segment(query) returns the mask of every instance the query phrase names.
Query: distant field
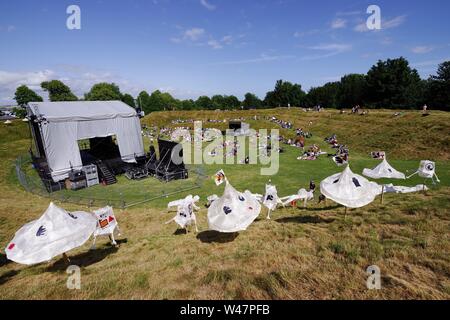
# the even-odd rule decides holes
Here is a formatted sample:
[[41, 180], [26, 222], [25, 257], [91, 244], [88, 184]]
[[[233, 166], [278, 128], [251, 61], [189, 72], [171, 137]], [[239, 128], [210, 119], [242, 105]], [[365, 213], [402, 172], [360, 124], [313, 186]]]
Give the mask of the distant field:
[[[189, 111], [155, 112], [144, 118], [142, 122], [149, 125], [166, 126], [173, 120], [180, 119], [193, 119], [206, 121], [208, 119], [238, 118], [242, 117], [249, 119], [256, 115], [261, 117], [268, 116], [274, 116], [283, 120], [292, 122], [295, 127], [301, 127], [306, 131], [311, 131], [321, 142], [323, 138], [333, 133], [337, 134], [340, 141], [350, 146], [353, 153], [364, 155], [371, 151], [382, 149], [388, 153], [390, 159], [401, 159], [406, 160], [431, 158], [437, 160], [450, 160], [450, 115], [446, 112], [433, 112], [427, 117], [422, 117], [421, 112], [411, 111], [402, 112], [398, 118], [393, 116], [396, 111], [390, 110], [371, 110], [367, 116], [345, 114], [341, 114], [336, 110], [329, 110], [321, 113], [313, 112], [305, 112], [299, 109], [292, 109], [280, 108], [278, 109], [235, 111]], [[276, 124], [268, 125], [268, 121], [258, 121], [248, 120], [252, 127], [256, 129], [263, 128], [278, 128]], [[222, 124], [218, 129], [225, 129], [228, 124]], [[290, 133], [286, 130], [281, 130], [281, 134], [286, 135]], [[172, 126], [188, 126], [185, 124], [173, 124]], [[207, 126], [217, 127], [216, 123], [211, 123]]]
[[[175, 119], [201, 120], [260, 116], [259, 121], [249, 120], [252, 128], [279, 128], [276, 124], [261, 119], [265, 116], [275, 116], [313, 133], [307, 144], [318, 143], [326, 151], [332, 152], [323, 141], [324, 136], [336, 133], [340, 142], [350, 147], [352, 171], [361, 173], [363, 168], [375, 166], [378, 162], [368, 158], [369, 151], [382, 150], [387, 152], [389, 161], [397, 170], [413, 173], [421, 159], [437, 160], [437, 173], [442, 181], [425, 194], [386, 195], [383, 205], [378, 199], [365, 208], [350, 210], [345, 217], [343, 208], [330, 202], [326, 204], [310, 203], [307, 209], [280, 209], [274, 212], [271, 222], [265, 219], [265, 208], [258, 220], [244, 233], [225, 235], [207, 231], [206, 209], [202, 208], [198, 215], [200, 234], [177, 234], [175, 225], [164, 225], [174, 214], [164, 210], [167, 202], [178, 197], [163, 198], [125, 210], [115, 210], [124, 236], [119, 248], [112, 248], [102, 239], [96, 251], [88, 251], [89, 245], [71, 252], [72, 261], [82, 266], [82, 290], [74, 292], [65, 288], [66, 274], [61, 260], [29, 267], [6, 261], [3, 251], [0, 255], [0, 298], [101, 299], [105, 298], [230, 299], [346, 299], [376, 299], [399, 298], [450, 299], [450, 293], [450, 137], [450, 113], [436, 112], [424, 118], [419, 112], [406, 112], [394, 119], [392, 110], [371, 111], [369, 116], [341, 115], [335, 110], [318, 113], [306, 113], [297, 109], [223, 112], [156, 112], [143, 119], [143, 124], [175, 127], [189, 124], [170, 124]], [[29, 149], [29, 134], [25, 123], [15, 122], [10, 126], [0, 125], [0, 245], [3, 249], [21, 225], [40, 216], [50, 200], [27, 193], [20, 187], [14, 174], [14, 159]], [[231, 183], [239, 190], [248, 189], [261, 194], [269, 178], [277, 187], [281, 196], [292, 194], [302, 187], [307, 187], [311, 178], [318, 184], [322, 179], [341, 170], [326, 155], [316, 161], [296, 161], [299, 150], [288, 146], [280, 157], [280, 172], [272, 178], [259, 175], [260, 165], [221, 165], [203, 166], [208, 176], [223, 168]], [[80, 191], [80, 195], [141, 197], [164, 189], [164, 184], [154, 179], [130, 182], [121, 176], [118, 184], [106, 187], [99, 186]], [[377, 264], [382, 272], [382, 291], [368, 291], [365, 286], [367, 266]], [[222, 194], [223, 186], [216, 187], [211, 179], [206, 179], [200, 188], [190, 192], [201, 195], [202, 203], [209, 194]], [[411, 186], [424, 182], [416, 177], [405, 181], [379, 181]], [[58, 204], [70, 210], [86, 208], [70, 204]], [[281, 134], [289, 137], [294, 132], [282, 129]], [[217, 128], [225, 129], [226, 123]], [[184, 183], [178, 181], [170, 186]]]

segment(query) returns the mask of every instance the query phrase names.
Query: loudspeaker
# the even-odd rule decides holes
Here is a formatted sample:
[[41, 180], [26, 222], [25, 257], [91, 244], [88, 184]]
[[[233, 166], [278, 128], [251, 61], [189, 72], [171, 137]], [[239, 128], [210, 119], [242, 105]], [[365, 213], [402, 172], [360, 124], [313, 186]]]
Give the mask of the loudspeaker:
[[187, 179], [188, 173], [185, 167], [183, 160], [183, 152], [182, 147], [180, 144], [170, 141], [158, 139], [159, 153], [160, 157], [159, 160], [156, 164], [156, 177], [162, 180], [167, 181], [181, 179]]

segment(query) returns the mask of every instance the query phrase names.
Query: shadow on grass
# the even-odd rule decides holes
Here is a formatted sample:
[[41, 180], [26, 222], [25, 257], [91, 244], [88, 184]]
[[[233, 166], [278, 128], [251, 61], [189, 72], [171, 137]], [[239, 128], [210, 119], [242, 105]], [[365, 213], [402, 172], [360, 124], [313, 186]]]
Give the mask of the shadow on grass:
[[174, 235], [186, 235], [188, 233], [186, 229], [185, 229], [180, 228], [176, 230], [173, 234]]
[[16, 270], [12, 270], [0, 275], [0, 285], [2, 285], [8, 281], [19, 273], [20, 272]]
[[7, 259], [6, 255], [1, 253], [0, 254], [0, 267], [5, 266], [10, 263], [11, 263], [11, 261]]
[[287, 217], [276, 219], [275, 221], [279, 223], [293, 223], [314, 224], [323, 224], [321, 223], [327, 224], [331, 223], [335, 221], [336, 220], [331, 218], [329, 219], [323, 218], [319, 216], [295, 216], [293, 217]]
[[61, 271], [65, 271], [69, 265], [75, 265], [81, 267], [86, 267], [93, 264], [97, 263], [101, 261], [111, 254], [118, 252], [118, 247], [113, 246], [106, 247], [95, 249], [84, 252], [77, 255], [73, 256], [68, 255], [70, 262], [68, 263], [62, 257], [51, 265], [44, 271], [50, 272]]
[[308, 211], [329, 211], [337, 209], [343, 207], [340, 205], [332, 205], [334, 206], [317, 207], [307, 208]]
[[200, 232], [197, 236], [197, 240], [198, 238], [201, 242], [208, 243], [226, 243], [234, 241], [238, 236], [239, 235], [237, 232], [233, 233], [223, 233], [211, 230]]

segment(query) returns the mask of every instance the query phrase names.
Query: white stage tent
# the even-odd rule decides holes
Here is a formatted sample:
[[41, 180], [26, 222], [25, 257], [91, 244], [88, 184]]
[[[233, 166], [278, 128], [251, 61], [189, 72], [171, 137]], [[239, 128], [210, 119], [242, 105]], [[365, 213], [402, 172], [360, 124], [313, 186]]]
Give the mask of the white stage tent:
[[78, 142], [80, 140], [101, 137], [116, 136], [118, 146], [122, 160], [129, 163], [135, 162], [135, 156], [144, 156], [144, 150], [139, 119], [135, 109], [120, 101], [76, 101], [74, 102], [37, 102], [29, 103], [27, 107], [28, 116], [38, 122], [44, 151], [53, 180], [57, 182], [67, 178], [71, 169], [81, 169], [82, 163]]

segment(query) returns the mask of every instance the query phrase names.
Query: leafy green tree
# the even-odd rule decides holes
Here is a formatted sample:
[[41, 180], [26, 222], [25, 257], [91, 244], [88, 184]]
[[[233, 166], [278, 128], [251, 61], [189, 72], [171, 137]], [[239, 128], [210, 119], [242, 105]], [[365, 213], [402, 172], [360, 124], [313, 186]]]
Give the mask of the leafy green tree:
[[224, 96], [220, 95], [214, 95], [211, 99], [212, 106], [210, 107], [215, 110], [218, 109], [225, 109], [225, 100]]
[[25, 85], [21, 85], [16, 89], [15, 96], [14, 98], [19, 106], [24, 107], [30, 102], [42, 102], [43, 98], [30, 89]]
[[195, 102], [191, 99], [187, 100], [182, 100], [180, 104], [180, 109], [183, 110], [194, 110], [196, 107]]
[[[25, 108], [21, 107], [15, 107], [14, 109], [13, 107], [13, 112], [16, 117], [21, 118], [25, 118], [27, 114], [27, 112]], [[40, 102], [38, 101], [29, 101], [32, 102]]]
[[165, 109], [164, 100], [163, 102], [162, 93], [158, 90], [156, 90], [150, 95], [149, 100], [149, 107], [150, 107], [149, 111], [161, 111]]
[[213, 109], [213, 106], [211, 100], [208, 96], [201, 96], [195, 101], [196, 109], [203, 110], [209, 110]]
[[176, 102], [174, 98], [168, 93], [163, 93], [159, 90], [155, 90], [151, 95], [149, 100], [151, 108], [151, 111], [173, 110], [174, 110], [176, 106]]
[[410, 68], [409, 63], [405, 58], [401, 57], [397, 59], [389, 59], [385, 61], [380, 61], [370, 69], [367, 75], [367, 99], [370, 104], [377, 108], [414, 108], [418, 106], [424, 98], [421, 95], [423, 91], [421, 80], [417, 70]]
[[243, 101], [242, 104], [245, 110], [246, 109], [250, 109], [255, 108], [257, 109], [262, 108], [263, 104], [262, 102], [255, 94], [251, 93], [246, 93]]
[[126, 93], [127, 94], [123, 94], [122, 98], [122, 102], [123, 102], [130, 106], [134, 108], [136, 108], [135, 100], [134, 99], [131, 95]]
[[42, 82], [41, 85], [42, 89], [48, 92], [50, 101], [77, 101], [78, 99], [71, 91], [71, 89], [66, 85], [62, 82], [58, 80], [50, 80], [52, 81]]
[[160, 93], [160, 97], [162, 102], [162, 109], [159, 110], [175, 110], [179, 109], [180, 103], [178, 100], [173, 97], [172, 96], [170, 93], [164, 92], [165, 93]]
[[367, 84], [365, 75], [361, 74], [349, 74], [341, 78], [339, 89], [339, 94], [338, 101], [340, 107], [344, 107], [351, 108], [357, 105], [363, 105], [365, 97]]
[[425, 96], [426, 102], [430, 107], [441, 110], [450, 111], [450, 61], [445, 61], [439, 65], [436, 75], [430, 77], [427, 82], [426, 92]]
[[266, 106], [277, 107], [283, 107], [294, 106], [298, 107], [302, 105], [306, 96], [305, 92], [301, 88], [301, 84], [293, 84], [289, 82], [281, 80], [278, 80], [275, 85], [275, 89], [267, 93], [264, 101]]
[[150, 95], [145, 91], [141, 91], [138, 96], [137, 100], [137, 104], [140, 108], [142, 110], [147, 114], [153, 111], [150, 105]]
[[311, 88], [307, 95], [308, 106], [312, 107], [319, 105], [326, 108], [337, 108], [339, 104], [338, 103], [340, 84], [339, 82], [330, 82], [321, 87]]
[[85, 94], [85, 100], [90, 101], [107, 101], [120, 100], [122, 99], [122, 95], [119, 88], [116, 84], [112, 83], [100, 83], [93, 85], [93, 86], [89, 92]]
[[238, 109], [241, 105], [241, 103], [237, 97], [233, 95], [229, 95], [224, 97], [224, 101], [225, 109], [231, 109], [229, 110]]

